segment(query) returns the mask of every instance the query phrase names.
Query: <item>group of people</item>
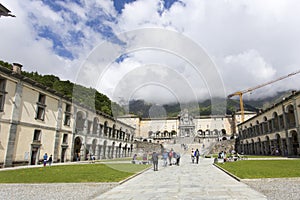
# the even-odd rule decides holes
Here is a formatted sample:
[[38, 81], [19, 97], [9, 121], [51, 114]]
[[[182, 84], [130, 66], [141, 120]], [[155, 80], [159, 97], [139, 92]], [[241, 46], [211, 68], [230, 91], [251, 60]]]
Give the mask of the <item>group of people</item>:
[[[164, 151], [162, 154], [163, 166], [165, 167], [169, 165], [175, 165], [179, 166], [180, 161], [180, 157], [181, 157], [180, 153], [176, 152], [172, 149], [169, 152], [165, 150]], [[158, 160], [159, 160], [158, 156], [159, 156], [157, 152], [153, 152], [152, 155], [152, 159], [154, 170], [154, 171], [158, 171]]]
[[49, 166], [51, 166], [52, 162], [52, 155], [50, 155], [49, 159], [47, 153], [45, 153], [43, 157], [43, 164], [45, 168], [48, 161]]
[[191, 153], [191, 157], [192, 163], [195, 163], [195, 158], [196, 160], [196, 164], [200, 163], [199, 162], [200, 154], [200, 152], [197, 148], [194, 152], [194, 150], [192, 147]]

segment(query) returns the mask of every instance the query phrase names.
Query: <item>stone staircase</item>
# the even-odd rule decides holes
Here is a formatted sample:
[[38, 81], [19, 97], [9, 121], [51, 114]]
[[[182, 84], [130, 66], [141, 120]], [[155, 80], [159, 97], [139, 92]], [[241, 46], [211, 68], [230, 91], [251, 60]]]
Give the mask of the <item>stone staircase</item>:
[[[204, 156], [209, 154], [217, 143], [217, 141], [213, 139], [204, 139], [199, 143], [200, 142], [195, 142], [193, 137], [187, 137], [183, 138], [177, 138], [176, 137], [175, 142], [166, 143], [163, 145], [166, 150], [168, 151], [172, 149], [176, 152], [178, 152], [181, 154], [190, 154], [193, 148], [195, 150], [199, 148], [200, 154]], [[186, 148], [183, 147], [187, 146], [186, 147]]]

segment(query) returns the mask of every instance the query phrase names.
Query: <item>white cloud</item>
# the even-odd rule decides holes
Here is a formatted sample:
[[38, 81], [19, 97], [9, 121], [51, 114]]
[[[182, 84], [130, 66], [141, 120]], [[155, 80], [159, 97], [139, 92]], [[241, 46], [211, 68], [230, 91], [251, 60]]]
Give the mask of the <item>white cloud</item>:
[[[57, 75], [64, 79], [76, 80], [80, 69], [93, 50], [106, 39], [105, 35], [101, 34], [85, 24], [88, 20], [100, 14], [107, 16], [115, 17], [115, 20], [105, 21], [105, 18], [101, 19], [105, 25], [110, 26], [116, 35], [136, 29], [150, 27], [163, 27], [170, 30], [175, 30], [192, 40], [205, 50], [215, 63], [224, 81], [227, 92], [232, 92], [251, 87], [271, 80], [297, 70], [300, 65], [300, 59], [299, 55], [300, 49], [300, 17], [299, 13], [300, 7], [300, 2], [296, 0], [285, 1], [277, 0], [259, 1], [261, 0], [242, 1], [225, 0], [221, 1], [207, 0], [183, 0], [182, 3], [176, 2], [169, 10], [165, 10], [161, 15], [157, 12], [160, 8], [160, 0], [139, 0], [125, 5], [122, 13], [118, 15], [111, 0], [92, 1], [86, 0], [84, 6], [79, 6], [75, 3], [62, 1], [58, 3], [65, 8], [71, 10], [78, 15], [78, 22], [74, 23], [72, 13], [63, 11], [55, 12], [40, 1], [20, 0], [16, 1], [4, 0], [1, 3], [11, 10], [18, 17], [14, 18], [0, 17], [1, 46], [0, 51], [1, 59], [10, 62], [21, 62], [24, 66], [24, 70]], [[109, 75], [103, 79], [102, 92], [109, 94], [110, 90], [114, 88], [125, 75], [136, 70], [136, 67], [151, 63], [165, 65], [178, 71], [193, 84], [197, 83], [197, 77], [193, 75], [192, 70], [185, 70], [191, 68], [180, 56], [168, 55], [160, 52], [152, 53], [141, 51], [137, 53], [133, 53], [122, 63], [110, 65]], [[62, 37], [64, 47], [76, 56], [74, 60], [59, 56], [53, 49], [53, 42], [46, 38], [41, 38], [34, 27], [34, 23], [43, 26], [47, 26], [55, 33]], [[272, 94], [278, 90], [299, 88], [296, 83], [300, 81], [300, 77], [296, 75], [289, 78], [257, 91], [263, 91], [261, 95]], [[210, 92], [205, 83], [205, 78], [200, 76], [201, 81], [196, 90], [198, 96], [208, 96]], [[80, 39], [79, 44], [75, 44], [70, 38], [69, 31], [81, 31], [85, 37]], [[92, 80], [89, 84], [95, 84], [100, 77], [87, 71], [86, 76]], [[139, 96], [148, 95], [154, 91], [147, 87], [138, 92]], [[38, 18], [32, 19], [27, 16], [31, 11]], [[179, 85], [170, 78], [170, 84]], [[173, 44], [173, 40], [169, 38], [168, 43]], [[98, 52], [102, 54], [107, 52]]]

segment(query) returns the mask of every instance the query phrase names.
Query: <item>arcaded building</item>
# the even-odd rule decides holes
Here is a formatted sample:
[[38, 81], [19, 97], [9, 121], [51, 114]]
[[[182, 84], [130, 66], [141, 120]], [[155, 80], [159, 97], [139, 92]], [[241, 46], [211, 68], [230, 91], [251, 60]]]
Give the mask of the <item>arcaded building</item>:
[[234, 135], [236, 127], [234, 117], [227, 115], [201, 116], [193, 116], [189, 114], [187, 110], [182, 111], [184, 112], [179, 113], [178, 117], [154, 118], [139, 118], [135, 116], [131, 115], [131, 116], [120, 117], [119, 120], [131, 125], [136, 128], [136, 138], [141, 140], [145, 140], [153, 142], [162, 142], [167, 140], [171, 140], [177, 137], [209, 138], [215, 138], [216, 140], [229, 139]]
[[133, 141], [135, 134], [135, 128], [122, 122], [117, 120], [110, 116], [80, 104], [75, 104], [69, 99], [53, 90], [42, 85], [20, 74], [22, 65], [14, 64], [13, 71], [0, 66], [0, 167], [6, 167], [20, 165], [34, 165], [39, 163], [45, 153], [53, 156], [54, 162], [66, 162], [87, 159], [90, 155], [94, 155], [96, 159], [100, 159], [130, 156], [133, 149]]
[[299, 127], [300, 119], [300, 92], [293, 92], [291, 95], [285, 98], [280, 102], [273, 105], [267, 109], [262, 111], [257, 115], [238, 125], [238, 138], [237, 142], [238, 152], [241, 153], [259, 155], [270, 155], [293, 156], [300, 156], [300, 150], [299, 146], [300, 140], [300, 131]]

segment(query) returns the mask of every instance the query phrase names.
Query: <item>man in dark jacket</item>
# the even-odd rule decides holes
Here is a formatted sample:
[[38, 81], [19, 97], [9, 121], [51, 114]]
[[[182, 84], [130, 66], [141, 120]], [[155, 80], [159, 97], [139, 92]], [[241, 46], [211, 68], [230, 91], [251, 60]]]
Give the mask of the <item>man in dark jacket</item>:
[[153, 151], [152, 158], [154, 169], [154, 171], [158, 171], [158, 155], [155, 151], [154, 153]]
[[196, 149], [195, 154], [194, 154], [196, 158], [196, 162], [198, 165], [200, 154], [200, 153], [198, 149]]

